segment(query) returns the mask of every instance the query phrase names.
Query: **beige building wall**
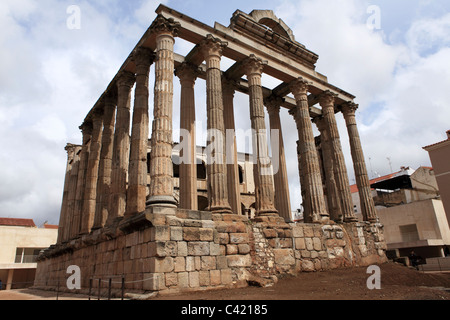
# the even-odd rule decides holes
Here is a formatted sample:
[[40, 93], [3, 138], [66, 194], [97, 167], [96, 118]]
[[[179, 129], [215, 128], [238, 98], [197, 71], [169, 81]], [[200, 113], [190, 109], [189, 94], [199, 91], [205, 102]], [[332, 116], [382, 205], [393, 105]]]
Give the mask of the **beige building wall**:
[[385, 208], [377, 210], [380, 221], [384, 226], [386, 242], [389, 250], [424, 247], [437, 247], [440, 251], [443, 245], [450, 245], [450, 231], [446, 219], [445, 211], [441, 200], [429, 199], [430, 200], [419, 201], [399, 206], [389, 208]]
[[446, 210], [447, 222], [450, 226], [450, 160], [450, 129], [447, 133], [448, 139], [446, 140], [424, 148], [428, 152], [435, 172], [437, 183], [439, 187], [440, 192], [443, 203]]
[[12, 289], [30, 286], [33, 282], [37, 265], [36, 263], [15, 263], [16, 259], [16, 252], [17, 248], [36, 249], [45, 249], [56, 243], [57, 239], [58, 229], [51, 229], [13, 226], [0, 226], [0, 279], [2, 282], [2, 289]]

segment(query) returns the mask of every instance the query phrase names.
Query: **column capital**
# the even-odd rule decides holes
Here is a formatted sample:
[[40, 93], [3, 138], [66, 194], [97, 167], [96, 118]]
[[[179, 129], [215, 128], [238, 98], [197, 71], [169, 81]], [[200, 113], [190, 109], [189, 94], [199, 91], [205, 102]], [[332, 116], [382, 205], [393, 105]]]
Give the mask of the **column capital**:
[[250, 56], [242, 61], [242, 66], [243, 70], [247, 76], [256, 75], [254, 74], [261, 76], [264, 68], [268, 63], [267, 61], [263, 61], [262, 59], [257, 57], [253, 54], [250, 55]]
[[97, 108], [93, 110], [92, 117], [92, 119], [93, 123], [101, 121], [103, 121], [104, 109], [104, 107], [100, 107], [102, 108]]
[[289, 84], [291, 91], [296, 99], [297, 101], [301, 95], [305, 95], [306, 96], [308, 91], [309, 85], [313, 84], [312, 83], [301, 77], [298, 78], [294, 80]]
[[268, 98], [264, 100], [265, 105], [268, 111], [269, 115], [275, 114], [279, 114], [281, 106], [284, 102], [285, 101], [284, 98], [271, 96], [271, 97]]
[[93, 126], [93, 125], [92, 121], [88, 120], [86, 120], [79, 128], [82, 132], [83, 136], [90, 135], [92, 134]]
[[150, 27], [151, 31], [158, 34], [169, 34], [176, 38], [178, 31], [178, 30], [181, 25], [178, 21], [177, 23], [172, 17], [168, 19], [159, 14]]
[[118, 76], [117, 83], [117, 87], [125, 86], [126, 87], [130, 88], [134, 85], [136, 78], [134, 73], [127, 71], [121, 71], [119, 75]]
[[221, 57], [222, 55], [223, 49], [227, 47], [228, 46], [228, 42], [220, 40], [221, 39], [217, 38], [210, 34], [208, 34], [205, 39], [200, 42], [199, 47], [203, 55], [205, 60], [209, 57], [212, 56], [216, 56]]
[[76, 148], [80, 146], [77, 145], [68, 143], [65, 148], [65, 152], [66, 150], [69, 155], [70, 155], [74, 153]]
[[112, 86], [112, 88], [106, 92], [105, 92], [103, 100], [105, 108], [106, 107], [113, 105], [114, 105], [114, 108], [117, 104], [118, 94], [117, 90], [117, 86]]
[[359, 107], [359, 105], [353, 102], [348, 102], [342, 105], [341, 104], [341, 109], [344, 115], [344, 116], [355, 115], [356, 111]]
[[312, 120], [316, 125], [321, 134], [327, 129], [326, 125], [325, 120], [322, 115], [318, 117], [316, 117]]
[[183, 62], [182, 64], [177, 67], [175, 71], [175, 75], [180, 79], [180, 82], [185, 81], [191, 81], [195, 82], [195, 81], [198, 77], [200, 74], [200, 68], [199, 68], [194, 65], [187, 62]]
[[335, 99], [338, 95], [328, 90], [323, 92], [318, 96], [319, 102], [319, 103], [323, 108], [326, 107], [333, 107], [334, 109]]
[[155, 57], [155, 53], [150, 48], [144, 47], [138, 47], [133, 53], [133, 59], [135, 62], [136, 66], [143, 65], [147, 67], [153, 64]]
[[222, 77], [222, 89], [224, 93], [228, 93], [229, 94], [234, 95], [237, 85], [238, 87], [238, 82], [235, 80], [229, 79], [225, 77]]

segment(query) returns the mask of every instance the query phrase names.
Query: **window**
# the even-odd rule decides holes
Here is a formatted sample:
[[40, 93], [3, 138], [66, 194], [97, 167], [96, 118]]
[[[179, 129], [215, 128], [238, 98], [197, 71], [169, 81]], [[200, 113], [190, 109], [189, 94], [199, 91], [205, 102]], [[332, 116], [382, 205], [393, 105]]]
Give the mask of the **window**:
[[400, 232], [402, 239], [403, 242], [407, 242], [420, 240], [416, 224], [411, 224], [413, 225], [409, 225], [399, 226]]
[[17, 248], [16, 250], [16, 254], [15, 263], [35, 263], [36, 259], [39, 254], [39, 252], [44, 248]]

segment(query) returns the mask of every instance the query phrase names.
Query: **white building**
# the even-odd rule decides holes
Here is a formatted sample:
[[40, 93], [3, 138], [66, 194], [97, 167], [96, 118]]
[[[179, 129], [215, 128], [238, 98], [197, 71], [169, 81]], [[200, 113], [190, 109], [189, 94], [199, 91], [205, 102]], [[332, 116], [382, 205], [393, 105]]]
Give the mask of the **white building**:
[[56, 226], [44, 224], [43, 228], [37, 228], [32, 219], [0, 218], [0, 279], [2, 283], [2, 290], [14, 289], [32, 286], [34, 279], [37, 265], [36, 258], [40, 251], [56, 243], [58, 230]]

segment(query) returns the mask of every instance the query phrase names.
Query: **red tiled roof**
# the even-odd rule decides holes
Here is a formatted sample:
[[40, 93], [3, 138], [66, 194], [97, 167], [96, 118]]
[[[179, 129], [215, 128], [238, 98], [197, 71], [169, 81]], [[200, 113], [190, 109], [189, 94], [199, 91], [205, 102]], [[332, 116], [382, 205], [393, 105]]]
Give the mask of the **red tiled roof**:
[[[397, 174], [400, 172], [401, 171], [393, 173], [384, 176], [375, 178], [369, 181], [371, 185], [377, 182], [387, 180], [392, 178]], [[356, 184], [352, 185], [351, 184], [350, 189], [351, 193], [355, 193], [358, 192], [358, 189]]]
[[30, 227], [36, 227], [35, 223], [34, 223], [33, 219], [28, 219], [10, 218], [0, 218], [0, 225], [3, 226], [11, 226]]
[[47, 229], [58, 229], [59, 227], [58, 225], [44, 224], [44, 228]]

